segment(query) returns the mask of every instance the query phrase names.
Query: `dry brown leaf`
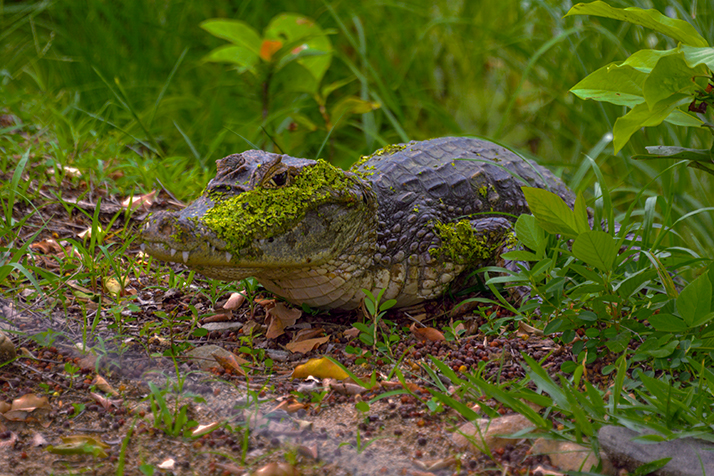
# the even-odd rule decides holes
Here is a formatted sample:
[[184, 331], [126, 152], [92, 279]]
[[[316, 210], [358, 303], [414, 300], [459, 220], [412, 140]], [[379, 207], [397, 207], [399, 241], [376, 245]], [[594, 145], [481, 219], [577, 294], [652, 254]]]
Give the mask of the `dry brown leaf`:
[[324, 357], [319, 359], [310, 359], [304, 364], [297, 366], [291, 375], [291, 379], [298, 378], [304, 379], [310, 376], [321, 379], [326, 378], [333, 378], [337, 380], [344, 380], [350, 376], [341, 368], [328, 359]]
[[288, 350], [294, 353], [307, 353], [315, 349], [321, 345], [330, 341], [329, 335], [324, 337], [322, 337], [304, 340], [297, 342], [293, 342], [289, 343], [284, 347]]
[[215, 464], [216, 468], [222, 470], [223, 474], [242, 475], [245, 473], [243, 468], [231, 463], [221, 463], [217, 462], [213, 464]]
[[201, 323], [222, 322], [228, 321], [232, 319], [232, 315], [230, 311], [226, 313], [224, 312], [220, 312], [216, 314], [201, 319]]
[[0, 401], [0, 414], [4, 413], [11, 410], [12, 406], [8, 403], [4, 401]]
[[30, 249], [45, 254], [61, 253], [63, 250], [62, 246], [54, 239], [50, 238], [34, 243], [30, 245]]
[[359, 385], [349, 382], [338, 382], [333, 379], [325, 379], [323, 382], [324, 386], [338, 393], [345, 395], [357, 395], [363, 393], [367, 391], [367, 389]]
[[261, 305], [266, 311], [273, 308], [276, 304], [276, 300], [275, 299], [255, 298], [254, 301], [257, 304]]
[[355, 338], [360, 335], [360, 330], [354, 327], [352, 328], [347, 330], [343, 332], [343, 335], [351, 338]]
[[297, 332], [293, 337], [292, 342], [297, 342], [310, 339], [321, 335], [325, 333], [324, 328], [317, 328], [313, 329], [303, 329]]
[[119, 399], [112, 400], [90, 391], [89, 395], [107, 411], [110, 411], [113, 406], [118, 408], [123, 400]]
[[49, 402], [47, 397], [38, 397], [33, 394], [27, 394], [17, 399], [13, 400], [11, 410], [15, 411], [20, 410], [24, 411], [31, 412], [37, 409], [51, 409]]
[[30, 443], [30, 446], [34, 447], [45, 446], [49, 444], [48, 442], [43, 435], [37, 432], [34, 432]]
[[318, 447], [316, 443], [311, 446], [301, 445], [297, 447], [297, 452], [302, 455], [313, 459], [318, 461]]
[[519, 333], [522, 333], [528, 335], [542, 336], [544, 335], [543, 331], [534, 327], [529, 325], [522, 321], [519, 321], [519, 325], [518, 329]]
[[105, 393], [115, 396], [120, 395], [102, 376], [98, 375], [93, 379], [92, 384], [96, 386], [97, 388]]
[[[82, 239], [90, 239], [92, 235], [92, 228], [91, 226], [86, 229], [78, 234], [78, 237]], [[102, 235], [103, 231], [101, 227], [97, 224], [97, 231], [99, 235]]]
[[217, 421], [206, 425], [200, 425], [192, 431], [192, 437], [199, 437], [209, 433], [221, 425], [221, 421]]
[[266, 337], [269, 339], [273, 339], [283, 334], [285, 328], [292, 326], [302, 316], [302, 311], [295, 308], [288, 308], [282, 303], [276, 303], [275, 306], [267, 311], [267, 315], [270, 320]]
[[232, 372], [238, 375], [245, 376], [246, 374], [241, 365], [247, 364], [248, 361], [232, 353], [229, 355], [221, 355], [217, 352], [211, 354], [214, 358], [224, 369]]
[[410, 326], [410, 330], [415, 338], [420, 341], [446, 341], [445, 336], [441, 332], [434, 328], [426, 327], [420, 328], [416, 326], [416, 323], [414, 323]]
[[246, 300], [246, 296], [244, 292], [233, 292], [230, 296], [226, 302], [223, 306], [223, 309], [228, 310], [234, 310], [240, 308]]
[[151, 207], [152, 204], [157, 191], [153, 191], [144, 195], [127, 197], [126, 199], [122, 201], [121, 206], [125, 208], [133, 209], [137, 209], [141, 208], [147, 210]]
[[270, 463], [265, 466], [255, 471], [254, 476], [300, 476], [300, 472], [294, 466], [287, 463]]

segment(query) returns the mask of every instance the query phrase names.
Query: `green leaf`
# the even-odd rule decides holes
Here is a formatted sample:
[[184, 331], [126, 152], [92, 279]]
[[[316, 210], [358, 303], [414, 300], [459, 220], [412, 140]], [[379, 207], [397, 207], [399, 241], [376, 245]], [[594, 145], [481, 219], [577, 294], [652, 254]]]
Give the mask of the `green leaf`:
[[612, 63], [593, 72], [570, 89], [572, 93], [582, 99], [591, 99], [631, 107], [644, 102], [642, 87], [648, 75], [632, 67]]
[[691, 96], [684, 94], [675, 94], [660, 102], [654, 105], [651, 110], [646, 103], [640, 104], [636, 106], [624, 116], [617, 119], [615, 123], [613, 132], [614, 136], [613, 144], [615, 153], [622, 149], [636, 131], [643, 127], [650, 127], [659, 125], [676, 108], [691, 102]]
[[522, 250], [517, 250], [513, 251], [507, 252], [501, 255], [502, 258], [511, 261], [536, 261], [540, 258], [533, 253], [528, 251]]
[[707, 72], [705, 67], [701, 66], [694, 68], [688, 66], [682, 54], [666, 56], [660, 59], [645, 81], [643, 88], [645, 100], [650, 108], [661, 101], [675, 94], [680, 93], [692, 96], [698, 88], [698, 84], [693, 81], [693, 77], [700, 75], [704, 76]]
[[667, 55], [676, 54], [680, 51], [679, 48], [675, 48], [667, 50], [658, 50], [646, 49], [637, 51], [628, 57], [625, 61], [620, 64], [620, 66], [629, 66], [643, 73], [650, 73], [660, 59]]
[[236, 45], [245, 48], [258, 57], [261, 48], [262, 40], [258, 32], [247, 23], [239, 20], [211, 19], [201, 22], [200, 27], [217, 37], [227, 40]]
[[605, 232], [601, 231], [589, 231], [579, 235], [575, 240], [572, 247], [572, 251], [574, 256], [591, 266], [595, 267], [604, 272], [612, 271], [611, 270], [619, 249], [617, 242], [612, 236]]
[[[376, 102], [363, 100], [355, 96], [349, 96], [343, 98], [339, 101], [331, 108], [330, 117], [334, 125], [338, 119], [339, 119], [346, 115], [353, 114], [364, 114], [379, 108], [381, 105]], [[347, 122], [343, 120], [338, 123], [346, 126]]]
[[591, 230], [589, 222], [587, 209], [585, 200], [582, 193], [578, 193], [575, 203], [573, 211], [578, 233], [583, 233]]
[[712, 291], [712, 286], [707, 274], [703, 274], [689, 284], [681, 291], [679, 296], [676, 301], [676, 310], [690, 328], [694, 326], [694, 322], [710, 313], [711, 309]]
[[657, 158], [661, 158], [680, 159], [712, 163], [714, 160], [710, 149], [695, 149], [672, 146], [649, 146], [645, 148], [650, 154], [636, 155], [632, 157], [638, 159]]
[[548, 232], [554, 234], [560, 234], [567, 238], [575, 238], [578, 234], [576, 221], [572, 211], [561, 197], [549, 191], [537, 188], [527, 187], [522, 187], [522, 189], [531, 211], [537, 220], [539, 225]]
[[[290, 13], [284, 13], [274, 17], [269, 24], [264, 33], [266, 39], [286, 42], [290, 48], [287, 58], [294, 59], [309, 71], [319, 83], [329, 67], [332, 57], [332, 45], [326, 34], [313, 20], [298, 14]], [[304, 56], [297, 59], [297, 55], [308, 50], [315, 50], [315, 52], [322, 52], [327, 54], [315, 56]]]
[[702, 64], [707, 66], [709, 69], [714, 71], [714, 47], [698, 47], [686, 45], [680, 45], [678, 48], [683, 54], [688, 65], [693, 68], [698, 65]]
[[[664, 467], [673, 457], [666, 457], [657, 460], [646, 463], [636, 468], [632, 475], [633, 476], [642, 476], [653, 473], [657, 470]], [[658, 435], [642, 435], [645, 436], [660, 436]], [[662, 441], [661, 437], [658, 441]]]
[[653, 9], [645, 10], [635, 7], [621, 9], [612, 7], [602, 1], [596, 1], [588, 4], [578, 4], [572, 7], [565, 16], [576, 15], [593, 15], [625, 21], [646, 27], [671, 37], [687, 45], [705, 47], [709, 44], [696, 30], [692, 25], [685, 21], [676, 19], [672, 19]]
[[217, 62], [223, 62], [236, 64], [241, 72], [248, 70], [252, 71], [254, 66], [258, 61], [259, 57], [245, 47], [233, 45], [226, 45], [213, 50], [205, 56], [204, 55], [203, 61]]
[[519, 215], [515, 225], [515, 233], [519, 240], [529, 249], [536, 251], [544, 247], [545, 235], [543, 229], [537, 225], [537, 220], [533, 215]]

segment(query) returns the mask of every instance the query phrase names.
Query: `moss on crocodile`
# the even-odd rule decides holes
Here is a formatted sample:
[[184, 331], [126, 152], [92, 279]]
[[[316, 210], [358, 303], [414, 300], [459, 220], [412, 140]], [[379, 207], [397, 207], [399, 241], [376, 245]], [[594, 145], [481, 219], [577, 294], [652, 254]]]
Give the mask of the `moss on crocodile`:
[[441, 247], [429, 249], [429, 254], [436, 258], [444, 257], [458, 264], [472, 264], [492, 260], [496, 256], [503, 245], [503, 239], [495, 232], [479, 232], [473, 229], [471, 222], [467, 219], [463, 219], [456, 222], [443, 223], [439, 222], [434, 223], [434, 230], [441, 240]]
[[348, 191], [355, 189], [356, 180], [320, 158], [315, 165], [304, 168], [291, 186], [273, 189], [262, 188], [248, 191], [229, 198], [216, 194], [209, 196], [215, 203], [202, 217], [196, 217], [228, 244], [228, 251], [234, 252], [242, 249], [249, 245], [253, 239], [264, 239], [284, 233], [295, 223], [303, 219], [307, 212], [337, 196], [342, 195], [341, 202], [349, 207], [359, 199]]
[[401, 144], [394, 144], [392, 145], [388, 145], [374, 152], [370, 155], [363, 155], [351, 166], [349, 170], [363, 178], [367, 178], [374, 174], [375, 166], [368, 166], [362, 167], [365, 163], [374, 157], [379, 157], [381, 156], [392, 155], [407, 148], [407, 145]]

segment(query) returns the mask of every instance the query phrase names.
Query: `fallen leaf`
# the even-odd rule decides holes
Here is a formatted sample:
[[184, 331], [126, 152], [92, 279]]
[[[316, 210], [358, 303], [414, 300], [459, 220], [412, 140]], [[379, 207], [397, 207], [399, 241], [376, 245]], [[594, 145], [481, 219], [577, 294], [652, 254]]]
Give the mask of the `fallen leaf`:
[[283, 334], [285, 328], [292, 326], [302, 316], [302, 311], [295, 308], [288, 308], [282, 303], [277, 303], [275, 306], [267, 311], [267, 315], [271, 321], [268, 324], [268, 330], [265, 336], [269, 339], [273, 339]]
[[54, 239], [50, 238], [34, 243], [30, 245], [30, 249], [37, 251], [43, 254], [48, 254], [59, 253], [63, 252], [62, 246]]
[[121, 206], [125, 208], [132, 209], [136, 209], [141, 208], [146, 210], [150, 208], [152, 204], [157, 191], [153, 191], [144, 195], [127, 197], [126, 199], [122, 201]]
[[297, 447], [297, 452], [302, 455], [317, 460], [318, 458], [318, 447], [316, 443], [311, 446], [301, 445]]
[[69, 455], [88, 454], [97, 457], [106, 458], [108, 455], [105, 450], [110, 446], [93, 437], [84, 435], [73, 435], [68, 437], [62, 437], [63, 444], [48, 447], [47, 451], [54, 454]]
[[261, 305], [266, 311], [272, 308], [276, 305], [276, 299], [271, 299], [257, 298], [253, 301], [257, 304]]
[[0, 414], [4, 413], [11, 410], [12, 406], [12, 405], [4, 401], [0, 401]]
[[410, 326], [410, 330], [415, 338], [420, 341], [446, 341], [445, 336], [441, 332], [434, 328], [426, 327], [420, 328], [416, 326], [416, 323], [414, 323]]
[[223, 306], [223, 309], [228, 310], [234, 310], [240, 308], [246, 300], [246, 295], [242, 292], [233, 292], [230, 296], [226, 302]]
[[223, 463], [215, 462], [215, 466], [223, 472], [222, 474], [244, 475], [244, 469], [231, 463]]
[[338, 393], [345, 395], [357, 395], [363, 393], [367, 391], [367, 389], [359, 385], [349, 382], [338, 382], [333, 379], [326, 379], [322, 382], [324, 386]]
[[[78, 237], [82, 239], [90, 239], [92, 236], [92, 228], [91, 226], [86, 229], [78, 234]], [[96, 230], [100, 236], [103, 232], [102, 228], [98, 225], [97, 224]]]
[[519, 321], [519, 325], [518, 330], [522, 333], [528, 335], [542, 336], [544, 335], [543, 331], [534, 327], [529, 325], [522, 321]]
[[330, 340], [329, 335], [324, 337], [309, 339], [297, 342], [293, 342], [286, 344], [285, 348], [290, 351], [294, 353], [306, 353], [311, 351]]
[[202, 436], [211, 432], [220, 426], [221, 422], [217, 421], [206, 425], [200, 425], [192, 431], [192, 437], [198, 437]]
[[175, 460], [171, 458], [168, 458], [158, 465], [159, 469], [166, 469], [170, 470], [174, 468], [175, 464]]
[[351, 338], [355, 338], [359, 335], [361, 331], [354, 327], [352, 328], [347, 330], [343, 332], [343, 335]]
[[201, 319], [201, 323], [222, 322], [228, 321], [232, 319], [234, 317], [229, 313], [221, 312]]
[[265, 466], [255, 471], [254, 476], [299, 476], [300, 473], [294, 466], [287, 463], [270, 463]]
[[328, 359], [324, 357], [319, 359], [310, 359], [304, 364], [297, 366], [291, 375], [291, 379], [298, 378], [305, 379], [310, 376], [323, 379], [324, 378], [333, 378], [337, 380], [342, 380], [346, 379], [350, 376], [341, 368]]
[[30, 446], [35, 447], [46, 446], [48, 443], [46, 439], [45, 439], [43, 435], [37, 432], [34, 432], [31, 441]]
[[115, 396], [120, 395], [102, 376], [98, 375], [93, 379], [92, 384], [96, 386], [97, 388], [105, 393]]
[[247, 375], [241, 366], [242, 365], [248, 364], [248, 361], [232, 353], [222, 355], [217, 352], [211, 354], [216, 361], [226, 370], [231, 371], [236, 374], [242, 376]]
[[313, 338], [325, 333], [324, 328], [316, 328], [312, 329], [302, 329], [295, 334], [291, 342], [297, 342], [302, 341]]
[[15, 411], [19, 410], [31, 412], [37, 409], [50, 409], [51, 407], [47, 397], [38, 397], [33, 394], [27, 394], [17, 399], [13, 400], [11, 410]]

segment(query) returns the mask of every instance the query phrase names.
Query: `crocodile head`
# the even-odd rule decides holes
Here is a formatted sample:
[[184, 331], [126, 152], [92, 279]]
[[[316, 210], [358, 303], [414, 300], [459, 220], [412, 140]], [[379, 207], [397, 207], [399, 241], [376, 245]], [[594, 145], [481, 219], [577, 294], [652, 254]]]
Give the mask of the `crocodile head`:
[[227, 280], [286, 272], [299, 268], [317, 267], [335, 258], [343, 248], [359, 239], [361, 234], [373, 224], [377, 203], [369, 184], [356, 175], [337, 168], [321, 160], [308, 160], [254, 150], [226, 157], [217, 162], [217, 174], [199, 198], [181, 212], [163, 212], [152, 215], [141, 227], [140, 237], [148, 254], [165, 261], [181, 262], [207, 276]]

